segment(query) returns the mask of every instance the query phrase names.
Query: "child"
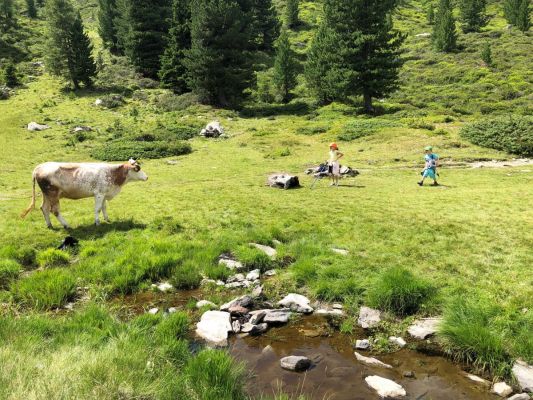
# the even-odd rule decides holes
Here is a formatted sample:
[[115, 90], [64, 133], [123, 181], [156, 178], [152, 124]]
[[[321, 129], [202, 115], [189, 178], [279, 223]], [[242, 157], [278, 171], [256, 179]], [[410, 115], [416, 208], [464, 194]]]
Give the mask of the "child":
[[330, 149], [329, 154], [328, 167], [328, 171], [332, 179], [331, 186], [338, 186], [340, 175], [340, 168], [339, 159], [343, 157], [344, 154], [339, 151], [336, 143], [331, 143], [329, 147]]
[[419, 186], [423, 186], [424, 181], [427, 176], [433, 180], [433, 186], [438, 186], [437, 179], [437, 171], [439, 156], [433, 152], [432, 146], [428, 146], [424, 149], [425, 151], [425, 168], [422, 173], [422, 180], [418, 184]]

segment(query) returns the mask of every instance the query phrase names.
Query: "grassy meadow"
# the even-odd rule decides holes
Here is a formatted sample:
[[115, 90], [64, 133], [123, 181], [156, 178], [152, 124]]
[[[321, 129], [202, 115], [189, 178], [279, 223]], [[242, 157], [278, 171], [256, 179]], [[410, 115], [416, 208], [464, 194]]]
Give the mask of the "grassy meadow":
[[[266, 283], [266, 293], [272, 301], [293, 290], [315, 300], [344, 302], [349, 314], [340, 329], [350, 336], [360, 304], [374, 305], [386, 311], [389, 324], [373, 333], [378, 340], [393, 332], [404, 335], [403, 317], [445, 315], [440, 342], [451, 355], [490, 375], [509, 377], [509, 367], [516, 357], [533, 363], [533, 250], [533, 167], [469, 168], [470, 161], [511, 159], [513, 155], [472, 145], [459, 136], [460, 126], [493, 115], [526, 115], [531, 112], [531, 74], [526, 60], [532, 49], [531, 35], [507, 30], [503, 18], [495, 16], [481, 34], [460, 35], [462, 53], [442, 55], [430, 50], [428, 39], [413, 36], [428, 31], [422, 2], [407, 2], [396, 17], [400, 28], [409, 34], [401, 90], [379, 104], [380, 115], [372, 118], [360, 114], [358, 102], [317, 107], [306, 95], [303, 80], [295, 92], [302, 96], [287, 105], [249, 103], [240, 111], [214, 109], [156, 88], [141, 88], [129, 74], [120, 75], [120, 62], [107, 68], [114, 85], [74, 93], [39, 69], [11, 99], [0, 102], [0, 361], [0, 399], [47, 399], [52, 398], [243, 399], [244, 368], [235, 364], [225, 352], [192, 348], [188, 333], [199, 315], [190, 306], [167, 318], [145, 314], [129, 320], [120, 320], [110, 300], [149, 289], [152, 283], [167, 279], [178, 288], [197, 288], [203, 276], [215, 279], [229, 275], [229, 270], [217, 265], [217, 256], [228, 251], [234, 254], [250, 268], [278, 268], [278, 275]], [[190, 138], [190, 155], [141, 161], [149, 181], [128, 184], [108, 206], [111, 223], [93, 227], [93, 199], [61, 202], [63, 216], [73, 228], [68, 233], [81, 241], [78, 248], [66, 252], [54, 250], [68, 234], [52, 216], [55, 230], [47, 229], [38, 206], [24, 221], [18, 216], [30, 201], [32, 169], [44, 161], [92, 161], [94, 152], [114, 141], [148, 134], [163, 135], [167, 127], [186, 126], [197, 131], [216, 118], [225, 127], [229, 139]], [[343, 162], [361, 173], [333, 189], [325, 179], [310, 190], [313, 180], [302, 171], [327, 159], [329, 142], [336, 140], [344, 155]], [[302, 58], [320, 15], [318, 2], [303, 1], [301, 7], [302, 24], [291, 36]], [[417, 186], [423, 164], [423, 147], [432, 144], [443, 163], [439, 187]], [[298, 174], [303, 188], [285, 191], [265, 187], [267, 174], [281, 171]], [[478, 54], [485, 39], [492, 38], [495, 68], [482, 67]], [[124, 104], [110, 110], [93, 105], [96, 99], [116, 92], [124, 94]], [[272, 245], [277, 239], [278, 261], [273, 261], [248, 246], [249, 241]], [[241, 292], [211, 288], [204, 293], [206, 299], [221, 302]], [[28, 132], [24, 126], [32, 120], [52, 127], [42, 132]], [[82, 124], [94, 129], [79, 137], [70, 130]], [[92, 23], [95, 8], [84, 5], [83, 14]], [[347, 257], [334, 253], [331, 248], [348, 249]], [[67, 312], [61, 307], [74, 301], [74, 310]], [[497, 2], [491, 2], [489, 12], [496, 16]]]

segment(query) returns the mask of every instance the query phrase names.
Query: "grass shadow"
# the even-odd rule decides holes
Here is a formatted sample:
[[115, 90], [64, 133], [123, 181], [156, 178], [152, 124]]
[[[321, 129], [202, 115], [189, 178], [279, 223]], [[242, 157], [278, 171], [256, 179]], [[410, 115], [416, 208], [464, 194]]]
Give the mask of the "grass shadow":
[[286, 104], [268, 104], [252, 105], [244, 107], [240, 112], [240, 117], [245, 118], [266, 117], [278, 115], [294, 115], [301, 116], [309, 114], [311, 110], [311, 106], [305, 102], [300, 101]]
[[112, 232], [125, 232], [136, 229], [145, 229], [147, 224], [138, 223], [130, 219], [108, 223], [105, 222], [98, 226], [95, 225], [81, 226], [74, 228], [68, 230], [69, 234], [79, 240], [84, 240], [101, 238]]

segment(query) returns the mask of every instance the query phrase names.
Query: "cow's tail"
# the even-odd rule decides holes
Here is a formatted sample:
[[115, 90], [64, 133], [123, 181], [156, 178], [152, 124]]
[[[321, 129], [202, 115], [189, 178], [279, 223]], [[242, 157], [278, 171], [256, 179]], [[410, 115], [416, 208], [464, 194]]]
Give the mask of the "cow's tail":
[[25, 218], [34, 208], [35, 210], [36, 196], [36, 187], [35, 189], [36, 183], [36, 179], [35, 172], [34, 172], [32, 177], [33, 183], [32, 194], [32, 198], [30, 204], [27, 209], [24, 210], [21, 214], [21, 218]]

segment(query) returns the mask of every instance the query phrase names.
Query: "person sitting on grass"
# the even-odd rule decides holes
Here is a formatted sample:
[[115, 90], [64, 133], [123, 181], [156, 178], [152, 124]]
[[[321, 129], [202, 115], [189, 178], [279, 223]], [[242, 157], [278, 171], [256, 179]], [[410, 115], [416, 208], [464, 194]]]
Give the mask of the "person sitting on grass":
[[438, 186], [437, 177], [437, 172], [438, 162], [439, 158], [437, 154], [433, 153], [433, 149], [431, 145], [424, 148], [425, 152], [425, 168], [422, 172], [422, 180], [418, 182], [418, 186], [423, 186], [425, 178], [430, 177], [433, 181], [433, 186]]
[[331, 186], [338, 186], [340, 175], [340, 168], [339, 159], [343, 157], [344, 154], [340, 152], [336, 143], [331, 143], [329, 147], [330, 149], [329, 154], [328, 167], [328, 171], [332, 179]]

